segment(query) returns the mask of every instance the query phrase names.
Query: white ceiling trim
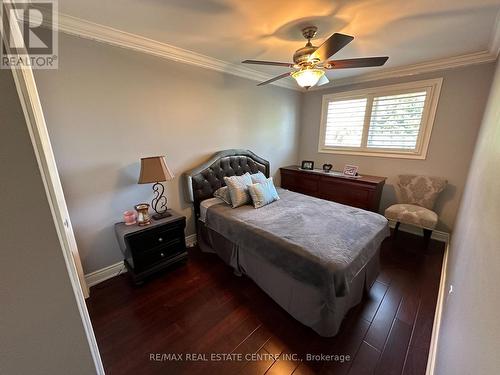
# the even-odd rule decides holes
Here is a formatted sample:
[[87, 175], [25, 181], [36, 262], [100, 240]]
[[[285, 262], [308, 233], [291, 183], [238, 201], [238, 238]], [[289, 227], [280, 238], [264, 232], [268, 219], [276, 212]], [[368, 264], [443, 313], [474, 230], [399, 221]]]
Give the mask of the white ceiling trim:
[[399, 67], [378, 71], [357, 76], [331, 80], [331, 83], [323, 86], [313, 88], [313, 90], [320, 90], [329, 88], [377, 80], [409, 76], [436, 71], [450, 69], [491, 62], [496, 60], [496, 55], [492, 54], [489, 50], [477, 52], [453, 57]]
[[[272, 76], [249, 68], [245, 66], [231, 63], [154, 40], [65, 14], [58, 13], [58, 30], [64, 33], [141, 52], [171, 60], [210, 69], [260, 82], [271, 78]], [[435, 71], [456, 68], [495, 61], [500, 49], [500, 27], [498, 21], [492, 35], [489, 50], [472, 53], [400, 67], [385, 69], [361, 75], [334, 80], [329, 84], [313, 88], [310, 90], [320, 90], [333, 87], [391, 78], [403, 77]], [[306, 91], [290, 80], [281, 80], [270, 84], [298, 91]], [[496, 20], [500, 20], [500, 12]]]
[[499, 56], [500, 52], [500, 10], [497, 14], [496, 20], [495, 24], [490, 43], [490, 52], [497, 57]]
[[[210, 69], [260, 82], [270, 79], [272, 76], [254, 70], [242, 65], [238, 65], [174, 46], [137, 35], [95, 23], [65, 14], [58, 13], [58, 31], [68, 34], [109, 44], [145, 53], [167, 59], [179, 62], [198, 66], [204, 68]], [[270, 84], [290, 89], [302, 91], [302, 89], [290, 80], [281, 80]]]

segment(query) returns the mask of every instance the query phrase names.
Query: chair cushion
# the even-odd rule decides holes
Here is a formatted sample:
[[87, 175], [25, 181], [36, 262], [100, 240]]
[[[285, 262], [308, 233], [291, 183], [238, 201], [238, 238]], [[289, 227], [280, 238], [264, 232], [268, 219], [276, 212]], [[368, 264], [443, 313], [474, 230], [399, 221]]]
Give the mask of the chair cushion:
[[447, 180], [443, 178], [437, 177], [413, 175], [398, 175], [398, 181], [395, 187], [398, 200], [399, 203], [410, 204], [415, 204], [432, 210], [435, 202], [440, 192], [442, 192], [446, 186]]
[[437, 223], [438, 219], [438, 215], [434, 212], [426, 208], [420, 206], [409, 204], [396, 204], [389, 207], [385, 210], [385, 217], [390, 220], [398, 221], [402, 223], [414, 225], [423, 228], [430, 229], [434, 229]]

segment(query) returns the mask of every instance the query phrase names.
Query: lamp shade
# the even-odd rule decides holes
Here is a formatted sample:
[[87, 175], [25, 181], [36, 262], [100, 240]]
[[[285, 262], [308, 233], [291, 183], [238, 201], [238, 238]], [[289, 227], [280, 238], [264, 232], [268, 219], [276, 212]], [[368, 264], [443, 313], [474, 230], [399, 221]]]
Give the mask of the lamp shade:
[[141, 158], [141, 166], [140, 175], [138, 183], [141, 184], [152, 183], [170, 180], [174, 179], [174, 175], [167, 165], [166, 161], [164, 156], [156, 156], [154, 157]]

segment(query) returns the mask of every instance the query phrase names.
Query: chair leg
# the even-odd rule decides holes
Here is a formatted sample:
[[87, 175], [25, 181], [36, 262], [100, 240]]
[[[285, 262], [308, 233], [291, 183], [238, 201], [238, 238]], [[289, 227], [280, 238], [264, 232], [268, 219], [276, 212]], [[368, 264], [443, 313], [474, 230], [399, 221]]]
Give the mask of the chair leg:
[[426, 245], [427, 244], [429, 244], [431, 238], [432, 232], [432, 230], [428, 229], [423, 229], [423, 232]]
[[394, 235], [395, 237], [398, 232], [400, 224], [399, 220], [398, 222], [396, 222], [394, 230]]

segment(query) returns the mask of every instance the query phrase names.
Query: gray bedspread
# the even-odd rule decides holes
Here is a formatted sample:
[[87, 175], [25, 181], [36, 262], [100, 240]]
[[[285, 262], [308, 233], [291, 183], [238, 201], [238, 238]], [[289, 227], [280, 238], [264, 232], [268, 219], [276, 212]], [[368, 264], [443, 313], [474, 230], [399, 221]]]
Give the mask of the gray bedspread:
[[233, 209], [229, 205], [219, 204], [210, 207], [207, 212], [206, 226], [222, 235], [243, 249], [250, 249], [299, 281], [319, 287], [325, 295], [328, 304], [334, 304], [335, 298], [349, 294], [350, 283], [376, 253], [381, 243], [390, 233], [387, 220], [379, 214], [281, 189], [278, 189], [280, 200], [258, 209], [248, 205]]

